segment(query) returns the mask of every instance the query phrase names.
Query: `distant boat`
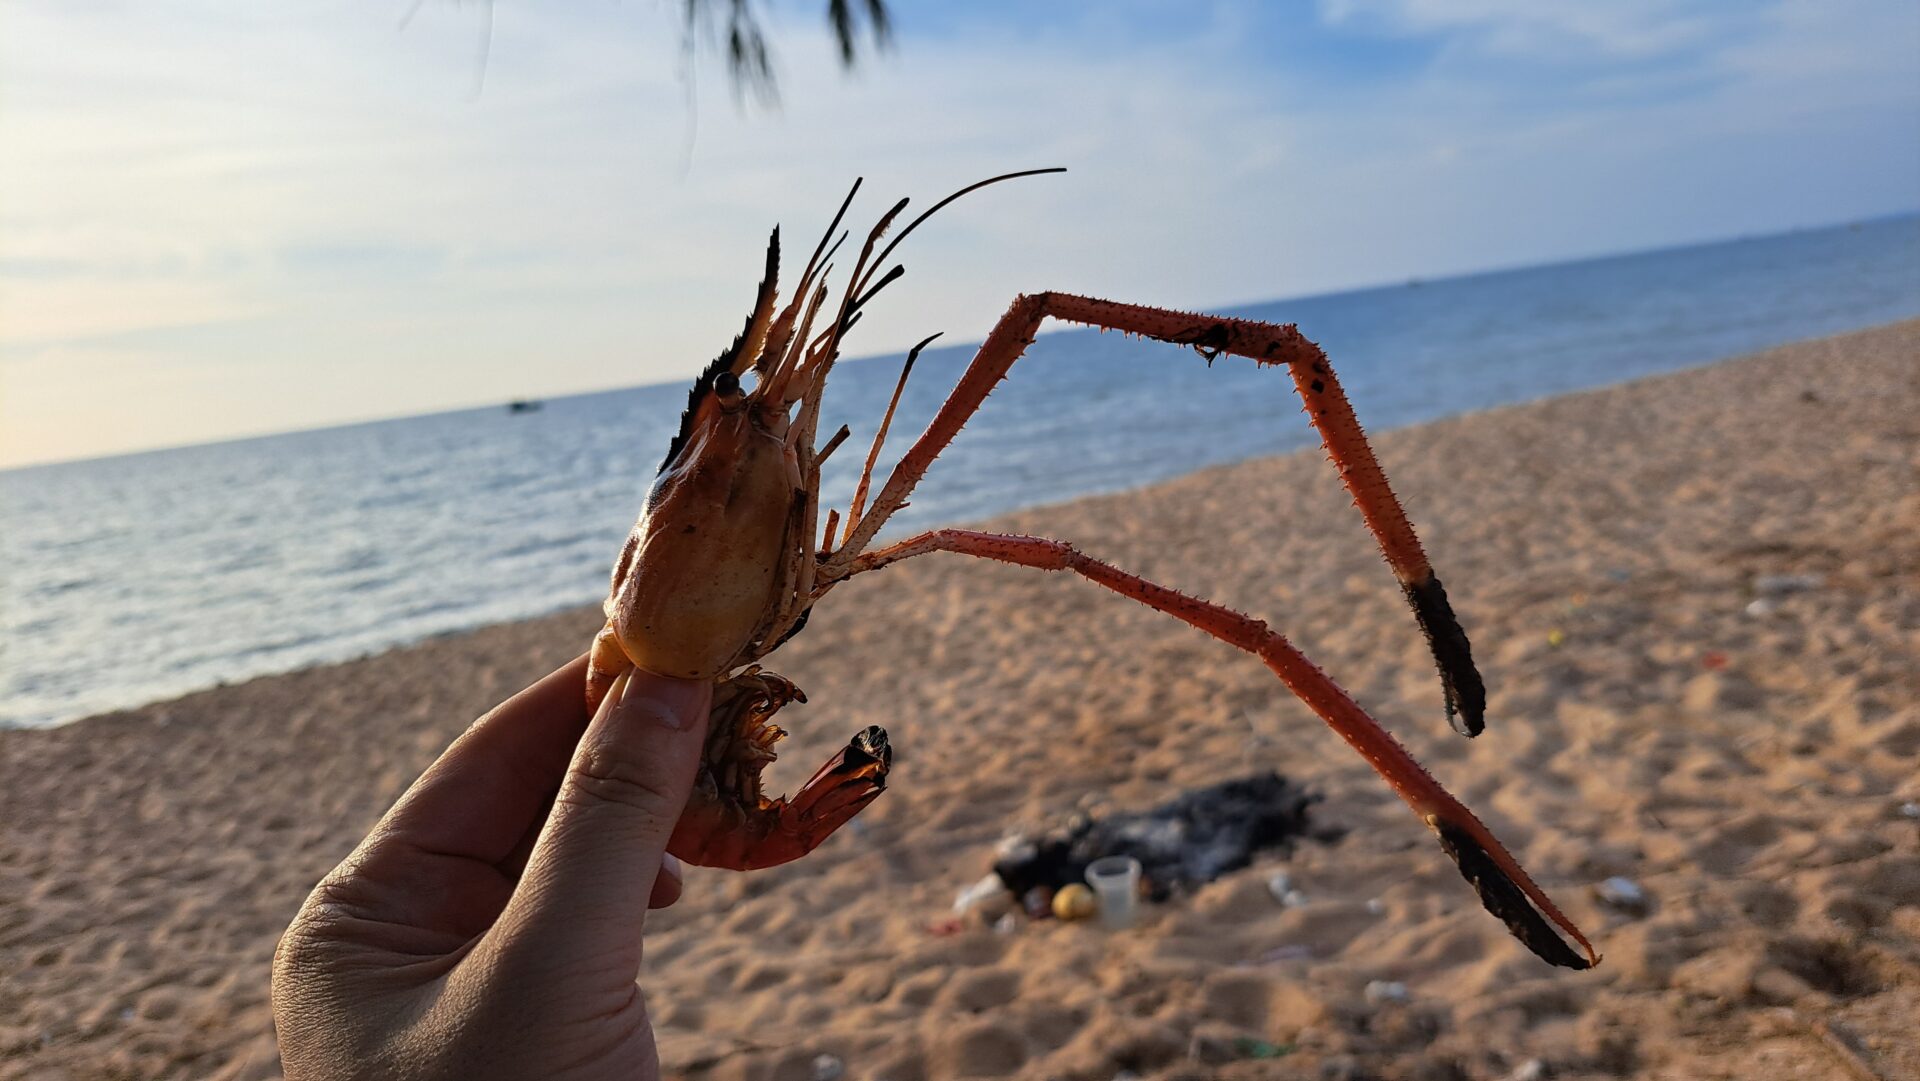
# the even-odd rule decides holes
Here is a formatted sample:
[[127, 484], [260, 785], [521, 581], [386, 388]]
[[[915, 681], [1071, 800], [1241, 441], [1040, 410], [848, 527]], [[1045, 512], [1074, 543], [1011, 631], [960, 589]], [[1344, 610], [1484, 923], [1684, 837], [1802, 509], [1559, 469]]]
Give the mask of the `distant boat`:
[[535, 399], [517, 399], [509, 402], [506, 407], [508, 412], [516, 414], [536, 412], [543, 408], [543, 401]]

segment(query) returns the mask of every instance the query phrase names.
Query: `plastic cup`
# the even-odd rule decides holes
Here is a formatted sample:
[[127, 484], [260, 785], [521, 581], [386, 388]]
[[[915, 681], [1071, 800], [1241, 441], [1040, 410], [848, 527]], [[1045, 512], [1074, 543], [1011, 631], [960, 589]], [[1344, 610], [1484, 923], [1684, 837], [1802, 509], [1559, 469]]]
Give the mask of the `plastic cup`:
[[1086, 867], [1085, 880], [1099, 899], [1099, 922], [1107, 930], [1120, 930], [1132, 926], [1136, 919], [1138, 907], [1138, 885], [1142, 870], [1140, 862], [1129, 856], [1108, 856], [1093, 861]]

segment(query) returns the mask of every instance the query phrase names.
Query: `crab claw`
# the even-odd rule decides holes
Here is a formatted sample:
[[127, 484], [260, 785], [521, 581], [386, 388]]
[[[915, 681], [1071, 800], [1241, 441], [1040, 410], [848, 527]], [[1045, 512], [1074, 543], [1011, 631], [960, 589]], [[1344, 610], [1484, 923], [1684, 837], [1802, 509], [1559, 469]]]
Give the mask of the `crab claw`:
[[805, 702], [805, 695], [787, 679], [752, 667], [715, 687], [705, 756], [690, 799], [668, 843], [668, 851], [687, 864], [741, 870], [773, 867], [806, 855], [884, 791], [892, 753], [884, 729], [872, 725], [855, 736], [791, 798], [767, 798], [761, 791], [761, 771], [776, 757], [772, 745], [786, 734], [768, 720], [789, 701]]

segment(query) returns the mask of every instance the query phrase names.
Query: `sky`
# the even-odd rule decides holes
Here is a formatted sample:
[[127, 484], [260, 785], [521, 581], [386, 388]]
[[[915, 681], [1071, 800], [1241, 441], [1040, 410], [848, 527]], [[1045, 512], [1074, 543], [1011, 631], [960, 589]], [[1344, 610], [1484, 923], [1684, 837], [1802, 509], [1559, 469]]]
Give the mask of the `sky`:
[[1047, 4], [894, 1], [894, 47], [843, 72], [817, 2], [768, 7], [781, 98], [778, 108], [737, 105], [717, 57], [683, 54], [677, 4], [663, 0], [302, 0], [0, 0], [0, 467], [684, 378], [728, 344], [750, 305], [770, 227], [808, 249], [855, 177], [867, 179], [850, 221], [862, 227], [901, 194], [922, 206], [966, 182], [1014, 169], [1060, 165], [1071, 171], [982, 191], [944, 212], [902, 249], [908, 271], [847, 343], [851, 356], [896, 351], [938, 329], [952, 342], [981, 336], [1017, 292], [1060, 289], [1158, 305], [1203, 308], [1884, 216], [1920, 207], [1920, 7], [1909, 0], [1326, 0], [1279, 3], [1128, 0]]

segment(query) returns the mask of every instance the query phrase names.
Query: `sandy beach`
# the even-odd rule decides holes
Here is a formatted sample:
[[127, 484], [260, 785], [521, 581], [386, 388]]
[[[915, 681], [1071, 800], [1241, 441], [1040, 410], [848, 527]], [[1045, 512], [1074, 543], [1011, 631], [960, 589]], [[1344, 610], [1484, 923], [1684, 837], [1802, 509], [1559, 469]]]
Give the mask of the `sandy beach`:
[[[1606, 957], [1587, 974], [1550, 969], [1510, 939], [1386, 785], [1251, 658], [1074, 578], [935, 555], [840, 588], [770, 665], [807, 690], [771, 785], [790, 790], [855, 729], [882, 723], [897, 749], [893, 786], [858, 822], [801, 863], [753, 875], [692, 871], [684, 901], [651, 921], [645, 982], [668, 1074], [705, 1081], [807, 1081], [828, 1054], [855, 1080], [936, 1081], [959, 1078], [1787, 1078], [1920, 1079], [1920, 411], [1920, 322], [1904, 323], [1630, 384], [1380, 434], [1376, 446], [1463, 618], [1491, 692], [1487, 733], [1469, 742], [1448, 730], [1431, 661], [1393, 581], [1319, 451], [1218, 468], [1139, 491], [1015, 513], [989, 527], [1069, 539], [1091, 554], [1266, 619], [1320, 663], [1504, 838]], [[0, 1079], [278, 1077], [266, 977], [276, 938], [312, 886], [473, 716], [583, 650], [600, 617], [586, 608], [37, 731], [0, 731]], [[1346, 833], [1229, 875], [1118, 934], [1054, 921], [933, 935], [957, 891], [984, 874], [1005, 831], [1054, 825], [1076, 810], [1138, 809], [1253, 768], [1273, 768], [1323, 794], [1316, 819]], [[1620, 876], [1645, 891], [1641, 905], [1608, 903], [1597, 887]], [[1276, 901], [1268, 879], [1284, 868], [1305, 904]]]

